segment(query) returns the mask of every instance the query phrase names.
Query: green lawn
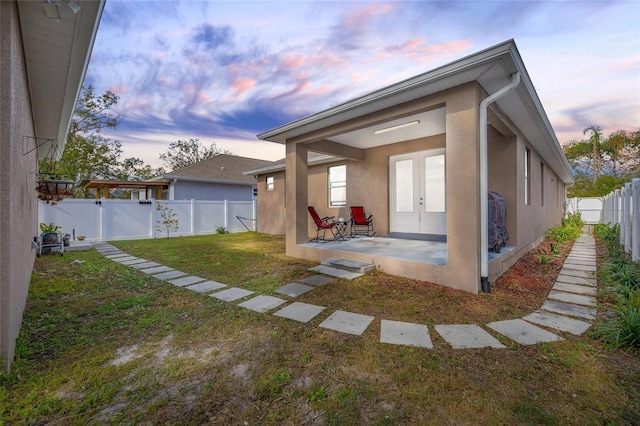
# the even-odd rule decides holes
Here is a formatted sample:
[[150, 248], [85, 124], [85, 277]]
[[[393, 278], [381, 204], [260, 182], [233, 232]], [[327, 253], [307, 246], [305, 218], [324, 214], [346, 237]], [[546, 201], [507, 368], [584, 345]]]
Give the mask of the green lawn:
[[[563, 342], [525, 347], [503, 339], [507, 350], [451, 350], [435, 332], [433, 323], [484, 323], [497, 319], [514, 318], [534, 310], [548, 290], [525, 288], [510, 278], [497, 284], [492, 295], [469, 295], [426, 283], [397, 278], [378, 272], [350, 282], [338, 280], [298, 298], [302, 301], [327, 306], [326, 313], [306, 324], [254, 312], [161, 281], [90, 251], [37, 258], [12, 374], [0, 376], [0, 424], [112, 424], [335, 425], [458, 424], [481, 425], [508, 424], [640, 424], [640, 365], [637, 354], [605, 350], [600, 342], [585, 336], [566, 335]], [[307, 275], [312, 262], [285, 257], [283, 238], [248, 233], [116, 242], [123, 251], [196, 275], [270, 295], [279, 286]], [[435, 349], [429, 350], [379, 343], [380, 318], [427, 323]], [[371, 326], [359, 337], [322, 329], [317, 326], [334, 308], [377, 316]], [[555, 269], [552, 264], [539, 266], [549, 268], [550, 287]]]

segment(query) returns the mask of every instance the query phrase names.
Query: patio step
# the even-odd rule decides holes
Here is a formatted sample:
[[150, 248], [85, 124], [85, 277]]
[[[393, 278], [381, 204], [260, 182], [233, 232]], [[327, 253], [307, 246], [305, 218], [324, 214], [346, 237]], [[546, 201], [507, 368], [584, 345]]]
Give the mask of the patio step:
[[338, 258], [331, 258], [323, 261], [322, 264], [325, 265], [353, 272], [364, 274], [375, 270], [376, 266], [375, 264], [346, 259]]

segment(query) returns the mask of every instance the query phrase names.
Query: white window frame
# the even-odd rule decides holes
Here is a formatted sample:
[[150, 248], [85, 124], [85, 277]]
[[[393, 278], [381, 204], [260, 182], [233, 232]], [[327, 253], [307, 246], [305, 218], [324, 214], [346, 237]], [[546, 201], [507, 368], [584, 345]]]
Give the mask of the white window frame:
[[266, 176], [266, 190], [269, 191], [273, 191], [275, 187], [275, 181], [274, 176]]
[[[346, 175], [346, 164], [345, 164], [328, 167], [328, 197], [329, 207], [345, 207], [347, 203], [346, 202], [346, 188], [347, 184]], [[344, 181], [332, 180], [332, 170], [335, 170], [339, 168], [344, 168]], [[344, 188], [344, 200], [333, 200], [332, 196], [333, 192], [332, 189], [338, 189], [340, 188]]]

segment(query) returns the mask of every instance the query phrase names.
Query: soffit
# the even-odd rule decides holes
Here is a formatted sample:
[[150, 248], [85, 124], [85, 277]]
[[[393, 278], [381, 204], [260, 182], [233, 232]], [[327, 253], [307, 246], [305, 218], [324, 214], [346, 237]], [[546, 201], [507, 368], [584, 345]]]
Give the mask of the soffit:
[[27, 76], [35, 125], [35, 138], [53, 140], [42, 145], [38, 150], [39, 158], [44, 158], [53, 151], [51, 146], [57, 143], [58, 148], [55, 155], [60, 156], [63, 150], [71, 118], [84, 77], [105, 0], [75, 0], [81, 9], [74, 14], [73, 10], [61, 1], [57, 6], [61, 17], [58, 21], [49, 19], [44, 15], [42, 1], [17, 1], [27, 72]]

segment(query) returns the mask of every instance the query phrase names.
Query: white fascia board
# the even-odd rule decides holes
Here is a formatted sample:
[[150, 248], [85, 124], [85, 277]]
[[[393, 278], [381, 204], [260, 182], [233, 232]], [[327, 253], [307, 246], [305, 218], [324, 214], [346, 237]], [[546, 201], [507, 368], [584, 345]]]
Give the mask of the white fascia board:
[[165, 175], [163, 176], [154, 178], [149, 181], [157, 181], [161, 180], [172, 181], [176, 180], [177, 181], [211, 183], [227, 184], [243, 186], [250, 186], [255, 184], [251, 182], [247, 182], [226, 180], [203, 178], [192, 177], [169, 175]]
[[[285, 169], [285, 162], [276, 164], [257, 169], [246, 171], [242, 173], [245, 175], [251, 175], [255, 176], [266, 173], [284, 171]], [[308, 161], [308, 166], [330, 163], [345, 160], [341, 157], [326, 155], [321, 156], [314, 157]]]

